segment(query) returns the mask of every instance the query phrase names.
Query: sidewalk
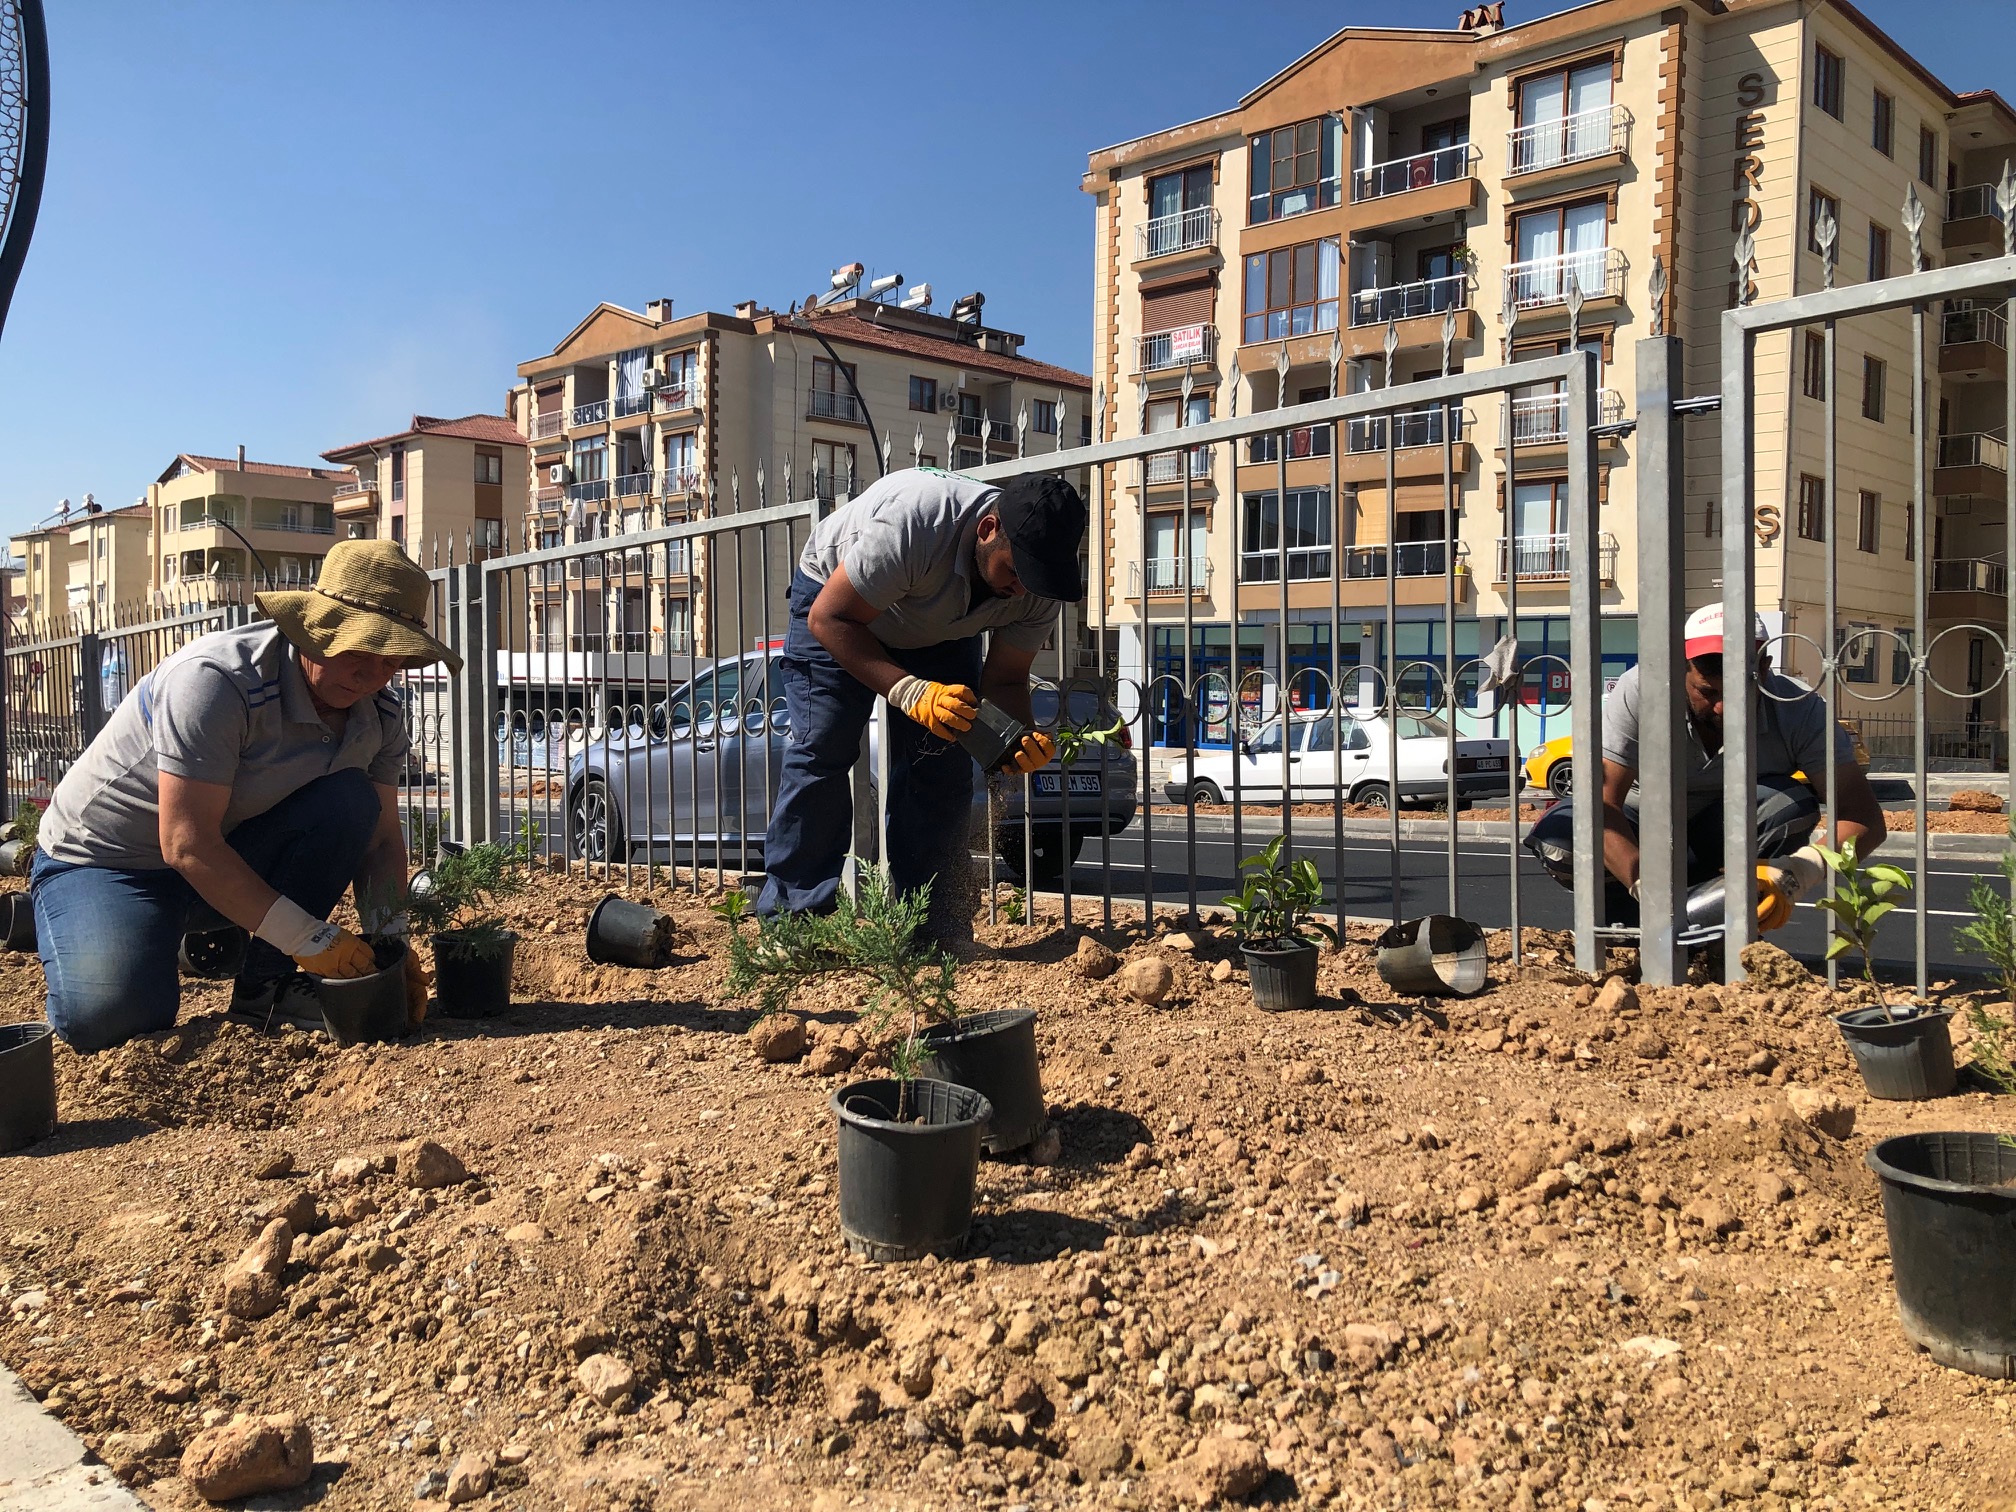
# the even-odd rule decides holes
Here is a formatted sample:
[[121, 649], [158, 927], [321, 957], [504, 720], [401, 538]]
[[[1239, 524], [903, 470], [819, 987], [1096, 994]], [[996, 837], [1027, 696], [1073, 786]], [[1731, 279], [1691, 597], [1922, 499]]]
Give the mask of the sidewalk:
[[148, 1512], [148, 1508], [103, 1465], [89, 1461], [89, 1452], [82, 1441], [58, 1420], [46, 1413], [18, 1377], [0, 1366], [0, 1512]]

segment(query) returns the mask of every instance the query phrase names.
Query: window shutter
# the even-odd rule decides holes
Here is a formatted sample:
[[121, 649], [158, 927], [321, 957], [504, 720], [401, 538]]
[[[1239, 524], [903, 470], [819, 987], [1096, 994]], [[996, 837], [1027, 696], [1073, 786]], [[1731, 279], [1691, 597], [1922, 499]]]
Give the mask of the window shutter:
[[1214, 289], [1211, 279], [1201, 279], [1144, 290], [1142, 296], [1142, 330], [1150, 333], [1210, 322], [1212, 318]]

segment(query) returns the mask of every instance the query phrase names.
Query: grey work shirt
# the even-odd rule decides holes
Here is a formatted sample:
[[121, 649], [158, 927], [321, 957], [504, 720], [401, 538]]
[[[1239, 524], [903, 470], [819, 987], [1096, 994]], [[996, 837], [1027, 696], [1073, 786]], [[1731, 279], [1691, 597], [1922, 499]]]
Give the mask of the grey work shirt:
[[394, 784], [405, 767], [409, 744], [401, 703], [388, 691], [352, 708], [340, 739], [313, 707], [296, 651], [272, 622], [203, 635], [159, 664], [122, 700], [95, 739], [60, 781], [39, 829], [39, 847], [56, 860], [73, 864], [156, 870], [167, 866], [159, 845], [159, 772], [232, 789], [221, 828], [226, 834], [321, 776], [361, 768], [375, 783]]
[[[1817, 788], [1825, 768], [1828, 721], [1824, 699], [1816, 692], [1782, 675], [1770, 672], [1763, 680], [1752, 727], [1759, 776], [1787, 776], [1803, 771]], [[1640, 693], [1639, 668], [1626, 669], [1606, 697], [1603, 709], [1603, 754], [1606, 760], [1639, 769]], [[1690, 819], [1723, 801], [1722, 752], [1709, 755], [1683, 706], [1676, 710], [1676, 727], [1686, 737], [1682, 757]], [[1843, 767], [1854, 765], [1853, 737], [1837, 723], [1833, 731], [1837, 763]], [[1636, 803], [1638, 790], [1635, 782], [1628, 801]]]
[[1033, 594], [1000, 599], [975, 578], [974, 549], [978, 521], [999, 494], [997, 488], [935, 469], [919, 468], [887, 474], [815, 527], [798, 562], [807, 576], [823, 584], [840, 565], [861, 597], [880, 612], [868, 626], [885, 646], [906, 650], [936, 645], [992, 631], [1012, 646], [1031, 651], [1040, 650], [1054, 628], [1059, 605]]

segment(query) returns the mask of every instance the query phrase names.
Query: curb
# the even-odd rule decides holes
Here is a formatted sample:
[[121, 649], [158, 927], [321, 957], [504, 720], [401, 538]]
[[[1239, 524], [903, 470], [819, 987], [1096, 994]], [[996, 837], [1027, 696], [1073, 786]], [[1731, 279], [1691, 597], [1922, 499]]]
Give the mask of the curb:
[[18, 1376], [0, 1366], [0, 1512], [149, 1512], [148, 1508], [104, 1466], [93, 1461], [86, 1445], [60, 1421], [45, 1412]]

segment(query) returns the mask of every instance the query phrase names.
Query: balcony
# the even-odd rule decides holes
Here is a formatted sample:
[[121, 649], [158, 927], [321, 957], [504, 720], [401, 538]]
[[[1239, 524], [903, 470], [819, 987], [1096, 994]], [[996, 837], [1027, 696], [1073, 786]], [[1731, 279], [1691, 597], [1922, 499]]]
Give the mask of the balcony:
[[1193, 480], [1210, 480], [1213, 448], [1206, 445], [1192, 447], [1184, 451], [1171, 452], [1135, 460], [1135, 486], [1155, 486], [1180, 484], [1187, 477]]
[[1354, 203], [1361, 203], [1473, 177], [1480, 152], [1469, 144], [1465, 143], [1383, 162], [1354, 172], [1352, 198]]
[[1216, 361], [1216, 328], [1208, 325], [1196, 324], [1137, 337], [1135, 373], [1139, 375], [1182, 369], [1195, 365], [1211, 365]]
[[[1517, 541], [1518, 578], [1520, 582], [1566, 582], [1570, 576], [1571, 539], [1568, 533], [1521, 535]], [[1613, 534], [1600, 531], [1598, 541], [1598, 577], [1603, 586], [1615, 585], [1619, 545]], [[1512, 542], [1501, 536], [1498, 546], [1494, 583], [1502, 585], [1508, 582], [1507, 567]]]
[[379, 503], [378, 483], [375, 479], [360, 480], [339, 485], [333, 493], [333, 513], [340, 517], [353, 517], [375, 512]]
[[2000, 628], [2007, 618], [2008, 568], [2005, 561], [1986, 559], [1940, 560], [1933, 563], [1927, 614], [1933, 619]]
[[689, 576], [692, 569], [692, 539], [668, 541], [664, 547], [663, 570], [668, 576]]
[[667, 469], [662, 475], [662, 496], [671, 497], [689, 494], [700, 486], [701, 474], [697, 469], [687, 468]]
[[859, 405], [852, 392], [815, 388], [808, 391], [807, 417], [859, 423], [861, 418]]
[[[1333, 427], [1328, 425], [1312, 425], [1290, 429], [1285, 434], [1287, 459], [1292, 462], [1304, 459], [1326, 457], [1331, 454]], [[1245, 461], [1249, 464], [1278, 462], [1282, 456], [1283, 431], [1258, 433], [1248, 438]]]
[[1991, 432], [1942, 436], [1938, 438], [1933, 483], [1933, 494], [1942, 497], [2001, 496], [2005, 494], [2008, 468], [2008, 444], [2006, 439]]
[[559, 409], [534, 415], [532, 423], [531, 438], [536, 440], [559, 436], [564, 428], [564, 414]]
[[[1287, 579], [1292, 582], [1328, 580], [1331, 572], [1331, 548], [1326, 544], [1313, 546], [1290, 546], [1286, 554]], [[1241, 552], [1238, 580], [1243, 584], [1260, 583], [1280, 583], [1282, 579], [1281, 553], [1275, 547], [1262, 550]]]
[[1391, 416], [1370, 416], [1349, 420], [1346, 427], [1346, 454], [1384, 453], [1390, 422], [1395, 450], [1441, 445], [1446, 431], [1454, 441], [1461, 441], [1464, 424], [1464, 412], [1439, 406], [1397, 413]]
[[628, 396], [619, 396], [615, 401], [614, 416], [619, 419], [627, 418], [647, 413], [652, 405], [652, 392], [641, 390]]
[[1127, 597], [1135, 599], [1142, 597], [1143, 568], [1145, 564], [1148, 597], [1182, 597], [1187, 593], [1193, 597], [1209, 597], [1212, 570], [1210, 561], [1205, 557], [1193, 556], [1187, 559], [1179, 557], [1149, 558], [1146, 563], [1130, 562]]
[[1631, 114], [1623, 105], [1612, 104], [1561, 118], [1518, 127], [1508, 132], [1506, 176], [1510, 178], [1609, 161], [1622, 162], [1628, 151]]
[[1015, 439], [1015, 427], [1011, 422], [978, 415], [962, 414], [956, 418], [956, 432], [959, 437], [977, 439], [983, 436], [992, 443], [1013, 445]]
[[1946, 253], [2000, 254], [2003, 246], [2003, 223], [1994, 185], [1980, 184], [1948, 190], [1942, 240]]
[[[1504, 406], [1497, 449], [1504, 452], [1509, 440], [1518, 448], [1565, 447], [1569, 439], [1569, 395], [1564, 391], [1514, 398]], [[1624, 402], [1620, 392], [1602, 388], [1597, 395], [1598, 424], [1610, 425], [1620, 422], [1624, 416]]]
[[1571, 284], [1578, 289], [1585, 301], [1622, 301], [1628, 261], [1620, 248], [1601, 248], [1510, 264], [1505, 271], [1506, 299], [1523, 312], [1565, 304]]
[[647, 470], [619, 475], [615, 480], [614, 492], [616, 497], [621, 498], [640, 496], [648, 496], [651, 492], [653, 474]]
[[1448, 571], [1453, 548], [1455, 562], [1460, 564], [1468, 557], [1467, 545], [1441, 540], [1381, 544], [1348, 548], [1343, 556], [1346, 579], [1385, 579], [1390, 555], [1393, 576], [1397, 578], [1443, 577]]
[[566, 486], [566, 498], [569, 503], [590, 503], [603, 501], [609, 497], [609, 486], [606, 478], [572, 483]]
[[1212, 249], [1218, 246], [1220, 215], [1214, 207], [1202, 206], [1169, 215], [1154, 218], [1137, 227], [1135, 260], [1140, 261], [1194, 251]]
[[1350, 299], [1349, 320], [1351, 327], [1382, 326], [1389, 322], [1442, 314], [1445, 310], [1467, 308], [1469, 303], [1469, 274], [1459, 273], [1433, 279], [1355, 292]]
[[609, 402], [607, 399], [577, 406], [572, 409], [570, 423], [571, 427], [582, 427], [604, 424], [609, 418]]
[[1344, 455], [1338, 460], [1338, 480], [1383, 491], [1387, 469], [1389, 428], [1392, 436], [1392, 464], [1395, 481], [1441, 479], [1447, 438], [1448, 465], [1457, 485], [1474, 462], [1473, 448], [1466, 436], [1470, 418], [1463, 408], [1435, 406], [1384, 416], [1366, 416], [1346, 422]]
[[695, 408], [698, 403], [698, 385], [691, 383], [682, 383], [675, 386], [660, 387], [653, 393], [653, 406], [660, 412], [671, 412]]
[[2007, 318], [2000, 309], [1978, 308], [1946, 311], [1942, 319], [1938, 369], [1943, 376], [1974, 380], [2001, 381], [2007, 377]]

